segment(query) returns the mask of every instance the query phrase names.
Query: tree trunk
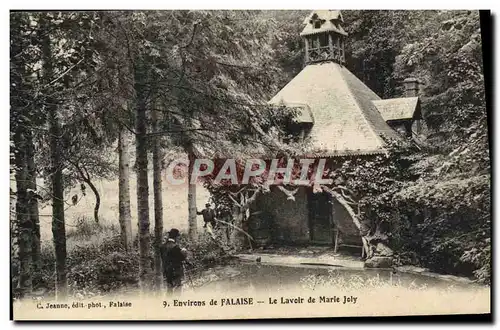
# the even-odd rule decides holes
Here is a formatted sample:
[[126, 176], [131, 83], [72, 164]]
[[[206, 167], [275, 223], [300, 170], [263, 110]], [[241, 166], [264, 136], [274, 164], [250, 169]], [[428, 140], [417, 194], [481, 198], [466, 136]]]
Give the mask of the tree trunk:
[[[155, 285], [156, 289], [161, 289], [162, 279], [162, 269], [161, 248], [163, 232], [163, 217], [162, 194], [162, 180], [161, 176], [162, 162], [162, 156], [160, 144], [160, 138], [157, 134], [153, 139], [152, 143], [153, 161], [153, 177], [154, 199], [154, 209], [155, 225], [154, 232], [155, 232], [154, 249]], [[152, 111], [152, 132], [158, 132], [158, 113], [154, 108]]]
[[32, 266], [34, 285], [38, 282], [39, 274], [41, 267], [41, 256], [40, 258], [41, 251], [40, 228], [38, 204], [38, 199], [36, 179], [37, 179], [34, 157], [35, 157], [35, 148], [34, 146], [32, 132], [28, 131], [26, 135], [27, 153], [28, 186], [30, 192], [28, 195], [28, 211], [30, 218], [32, 229], [32, 233], [31, 237], [32, 241]]
[[94, 209], [94, 219], [98, 224], [99, 222], [99, 216], [98, 214], [100, 206], [100, 195], [97, 189], [91, 180], [91, 177], [85, 167], [81, 166], [80, 166], [76, 163], [72, 163], [75, 168], [79, 173], [81, 181], [82, 180], [89, 185], [94, 194], [96, 199], [96, 203]]
[[[233, 248], [237, 251], [241, 250], [244, 246], [246, 237], [245, 236], [245, 235], [238, 230], [234, 228], [232, 228], [230, 238], [230, 243]], [[241, 209], [240, 207], [236, 207], [233, 211], [233, 221], [234, 219], [233, 225], [238, 228], [242, 230], [244, 214], [245, 214]]]
[[[31, 197], [35, 188], [31, 185], [30, 175], [31, 170], [34, 166], [30, 166], [30, 160], [33, 161], [33, 155], [31, 135], [31, 129], [27, 126], [32, 123], [26, 118], [28, 110], [20, 99], [14, 96], [11, 100], [11, 129], [14, 146], [11, 151], [14, 155], [14, 159], [11, 160], [15, 167], [14, 171], [16, 183], [16, 192], [15, 219], [12, 223], [12, 214], [11, 216], [11, 229], [15, 229], [11, 233], [11, 244], [13, 240], [17, 240], [18, 248], [16, 252], [13, 244], [11, 247], [11, 256], [19, 259], [19, 265], [13, 264], [11, 274], [18, 276], [16, 285], [14, 288], [19, 288], [21, 297], [31, 293], [33, 288], [33, 266], [32, 262], [33, 258], [32, 252], [33, 222], [31, 206]], [[23, 79], [26, 75], [26, 59], [21, 56], [15, 56], [11, 61], [11, 96], [21, 90], [29, 89], [29, 86], [25, 85]], [[19, 54], [22, 50], [22, 45], [14, 41], [11, 45], [11, 54]], [[10, 189], [10, 198], [12, 198], [12, 189]], [[39, 218], [37, 212], [33, 217]], [[13, 223], [16, 228], [12, 228]]]
[[249, 210], [250, 206], [254, 203], [261, 192], [261, 189], [257, 189], [250, 198], [248, 196], [248, 192], [245, 192], [244, 198], [240, 198], [239, 202], [231, 197], [234, 203], [233, 207], [232, 214], [234, 221], [233, 225], [237, 228], [232, 229], [230, 237], [230, 242], [233, 247], [237, 250], [241, 250], [245, 246], [245, 242], [248, 241], [250, 249], [252, 247], [251, 236], [247, 232], [247, 228], [244, 228], [244, 221], [248, 221], [249, 214]]
[[[63, 178], [62, 174], [63, 166], [59, 141], [61, 134], [56, 101], [47, 96], [46, 102], [49, 121], [50, 148], [51, 166], [52, 200], [52, 230], [55, 249], [56, 265], [56, 293], [58, 298], [65, 298], [67, 295], [67, 285], [66, 262], [67, 253], [66, 248], [66, 240], [64, 210], [64, 193]], [[51, 45], [50, 37], [49, 33], [45, 33], [44, 39], [42, 43], [42, 52], [44, 76], [44, 82], [47, 84], [53, 75]], [[49, 31], [50, 27], [42, 21], [42, 30]]]
[[383, 233], [381, 233], [379, 227], [376, 228], [376, 232], [372, 235], [370, 235], [370, 228], [368, 228], [360, 222], [359, 218], [351, 206], [343, 196], [339, 193], [335, 191], [324, 186], [322, 188], [334, 197], [345, 209], [351, 217], [354, 223], [360, 232], [361, 237], [364, 250], [368, 259], [369, 259], [375, 256], [380, 252], [376, 250], [381, 250], [385, 257], [392, 257], [392, 250], [388, 246], [388, 242], [387, 236]]
[[196, 183], [191, 184], [191, 179], [194, 165], [195, 157], [191, 147], [188, 150], [189, 165], [188, 170], [188, 223], [189, 227], [188, 234], [191, 241], [197, 240], [198, 233], [197, 232], [197, 217], [196, 194]]
[[27, 190], [28, 184], [28, 172], [26, 158], [26, 140], [21, 128], [18, 128], [14, 138], [15, 148], [15, 160], [16, 170], [15, 175], [17, 192], [16, 211], [18, 227], [19, 264], [19, 285], [21, 298], [32, 292], [32, 269], [31, 238], [32, 232], [31, 219], [28, 210], [28, 194]]
[[135, 87], [137, 96], [136, 115], [136, 160], [137, 182], [137, 203], [139, 235], [140, 269], [139, 278], [142, 291], [145, 291], [149, 281], [151, 267], [150, 258], [150, 228], [149, 209], [148, 158], [147, 127], [146, 104], [146, 97], [143, 84], [140, 83], [143, 79], [144, 72], [136, 67], [135, 77], [137, 85]]
[[129, 167], [130, 165], [126, 132], [124, 128], [122, 128], [119, 133], [118, 145], [119, 161], [119, 220], [121, 231], [121, 236], [122, 244], [128, 252], [132, 246], [132, 232], [131, 221], [130, 198]]
[[361, 236], [363, 247], [368, 258], [371, 256], [371, 249], [369, 246], [368, 241], [365, 236], [368, 234], [368, 230], [362, 226], [361, 222], [360, 222], [356, 213], [342, 195], [329, 188], [322, 186], [322, 189], [327, 192], [340, 203], [349, 214], [353, 222], [359, 231]]
[[62, 172], [63, 165], [61, 159], [59, 141], [60, 132], [59, 123], [55, 106], [49, 113], [51, 142], [50, 143], [52, 174], [52, 230], [55, 249], [56, 261], [56, 291], [58, 298], [65, 298], [67, 295], [67, 285], [66, 262], [67, 253], [66, 248], [65, 217], [64, 219], [64, 192]]
[[87, 172], [87, 178], [85, 181], [89, 186], [93, 192], [95, 196], [96, 202], [94, 209], [94, 219], [96, 223], [99, 223], [99, 217], [100, 199], [100, 195], [97, 189], [90, 179], [90, 175], [89, 177]]

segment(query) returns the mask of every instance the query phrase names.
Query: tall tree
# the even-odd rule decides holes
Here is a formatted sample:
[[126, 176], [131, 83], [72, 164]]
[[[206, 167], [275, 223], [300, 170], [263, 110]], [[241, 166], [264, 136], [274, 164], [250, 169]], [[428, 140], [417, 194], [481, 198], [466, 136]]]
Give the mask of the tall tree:
[[133, 241], [132, 236], [130, 201], [130, 134], [134, 132], [131, 127], [133, 122], [133, 114], [132, 107], [134, 95], [132, 64], [130, 56], [131, 51], [126, 28], [122, 25], [124, 20], [128, 19], [128, 15], [120, 12], [102, 12], [98, 14], [99, 19], [98, 29], [95, 30], [95, 47], [98, 51], [99, 71], [101, 86], [99, 97], [99, 115], [101, 119], [100, 130], [102, 135], [107, 136], [106, 143], [109, 144], [118, 139], [118, 145], [117, 149], [118, 157], [119, 220], [121, 240], [123, 245], [127, 250], [131, 249]]
[[[269, 86], [276, 87], [276, 81], [281, 78], [279, 72], [272, 64], [274, 60], [272, 50], [267, 45], [271, 38], [268, 28], [276, 22], [258, 16], [256, 12], [246, 11], [236, 13], [228, 11], [199, 11], [193, 12], [177, 11], [165, 18], [176, 33], [175, 39], [165, 41], [164, 45], [172, 60], [169, 67], [173, 74], [171, 79], [161, 82], [167, 96], [164, 103], [173, 104], [174, 113], [170, 113], [177, 128], [169, 133], [170, 138], [185, 151], [189, 158], [188, 179], [188, 214], [189, 236], [193, 240], [197, 238], [196, 183], [190, 179], [196, 157], [200, 157], [231, 152], [227, 146], [233, 143], [242, 143], [255, 142], [255, 134], [253, 126], [267, 119], [263, 116], [259, 116], [265, 101], [272, 91]], [[221, 128], [221, 121], [226, 124]]]
[[29, 214], [28, 201], [28, 174], [26, 154], [27, 149], [25, 136], [22, 128], [18, 128], [14, 138], [14, 142], [16, 146], [15, 155], [16, 177], [16, 186], [17, 194], [16, 208], [19, 236], [18, 242], [19, 248], [20, 271], [19, 282], [22, 296], [31, 292], [32, 288], [32, 267], [31, 242], [32, 232], [31, 219]]
[[[37, 171], [35, 163], [35, 147], [33, 139], [33, 134], [29, 129], [26, 133], [26, 148], [28, 183], [28, 211], [30, 218], [30, 225], [32, 228], [31, 242], [32, 244], [31, 248], [33, 268], [33, 278], [38, 276], [41, 266], [41, 246], [40, 227], [39, 216], [38, 201], [39, 197], [37, 193]], [[35, 286], [37, 281], [34, 282]]]
[[[58, 297], [65, 298], [67, 294], [67, 279], [66, 258], [67, 256], [64, 205], [63, 165], [62, 160], [60, 140], [61, 134], [60, 121], [58, 111], [57, 102], [48, 95], [45, 100], [46, 107], [48, 114], [50, 147], [52, 196], [52, 230], [55, 249], [56, 261], [56, 290]], [[40, 24], [43, 37], [42, 46], [43, 74], [45, 84], [50, 84], [54, 76], [52, 43], [50, 30], [54, 27], [50, 25], [50, 14], [41, 14]]]
[[197, 239], [198, 235], [197, 207], [196, 202], [196, 194], [197, 182], [191, 182], [194, 165], [196, 158], [192, 146], [186, 149], [188, 153], [188, 160], [189, 164], [188, 169], [188, 194], [187, 198], [188, 204], [188, 224], [189, 228], [188, 232], [189, 238], [193, 241]]
[[29, 44], [30, 22], [27, 15], [13, 14], [11, 18], [11, 45], [10, 49], [11, 57], [10, 79], [11, 103], [11, 152], [13, 159], [12, 169], [15, 174], [16, 190], [16, 218], [19, 270], [19, 287], [21, 296], [28, 294], [32, 291], [32, 260], [38, 258], [32, 254], [33, 223], [38, 221], [38, 209], [32, 209], [31, 201], [36, 190], [30, 177], [33, 173], [33, 165], [31, 131], [32, 117], [28, 110], [33, 106], [29, 91], [30, 87], [28, 76], [30, 72], [30, 51]]
[[[160, 135], [156, 135], [152, 138], [153, 170], [153, 179], [154, 201], [154, 231], [155, 235], [154, 242], [154, 256], [155, 278], [155, 286], [157, 289], [161, 289], [162, 278], [162, 268], [161, 247], [163, 235], [163, 219], [162, 186], [162, 178], [161, 174], [163, 157], [160, 142]], [[159, 112], [156, 108], [156, 99], [153, 103], [151, 115], [152, 133], [159, 132]]]
[[143, 290], [146, 286], [148, 281], [151, 268], [150, 257], [150, 228], [149, 205], [148, 161], [147, 118], [147, 112], [148, 92], [146, 89], [146, 84], [147, 68], [142, 58], [135, 58], [134, 71], [136, 98], [136, 104], [135, 108], [136, 114], [136, 124], [135, 128], [136, 134], [136, 161], [137, 183], [137, 203], [139, 236], [140, 268], [139, 276]]
[[[56, 290], [58, 296], [64, 298], [67, 294], [67, 272], [66, 263], [67, 251], [66, 242], [64, 190], [68, 183], [65, 179], [67, 170], [71, 170], [71, 156], [82, 157], [81, 153], [77, 152], [81, 136], [90, 133], [84, 130], [87, 126], [82, 118], [94, 118], [88, 107], [88, 98], [81, 95], [92, 90], [89, 86], [93, 86], [91, 79], [95, 77], [95, 69], [92, 31], [94, 23], [94, 14], [90, 12], [45, 12], [33, 14], [34, 24], [37, 28], [36, 41], [36, 47], [40, 54], [41, 73], [38, 86], [34, 94], [38, 96], [36, 106], [40, 106], [44, 115], [44, 123], [48, 124], [48, 132], [42, 138], [45, 143], [40, 143], [38, 157], [41, 175], [51, 183], [50, 196], [52, 203], [52, 229], [56, 261]], [[47, 143], [49, 148], [44, 148]]]
[[127, 131], [124, 127], [119, 132], [118, 144], [119, 164], [119, 220], [121, 231], [121, 237], [122, 243], [127, 250], [130, 250], [132, 246], [132, 228], [131, 221], [130, 198], [130, 185], [129, 181], [130, 177], [130, 166], [129, 147]]

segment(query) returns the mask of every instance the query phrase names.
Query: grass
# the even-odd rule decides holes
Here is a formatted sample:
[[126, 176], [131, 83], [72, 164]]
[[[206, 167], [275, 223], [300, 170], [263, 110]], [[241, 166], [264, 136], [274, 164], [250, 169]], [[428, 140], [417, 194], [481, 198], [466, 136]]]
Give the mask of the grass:
[[[119, 232], [118, 195], [118, 179], [111, 181], [96, 181], [95, 184], [101, 196], [101, 204], [99, 212], [100, 223], [96, 224], [93, 218], [93, 211], [95, 203], [95, 197], [89, 188], [85, 196], [81, 198], [76, 206], [67, 206], [65, 214], [66, 229], [69, 249], [74, 245], [89, 244], [97, 244], [105, 238]], [[187, 200], [188, 188], [186, 184], [176, 186], [168, 185], [164, 179], [163, 188], [163, 202], [164, 226], [165, 230], [175, 227], [184, 232], [188, 230], [188, 205]], [[40, 225], [42, 241], [52, 241], [51, 216], [51, 207], [48, 203], [40, 206]], [[130, 188], [132, 223], [133, 236], [137, 233], [137, 211], [136, 182], [135, 175], [131, 175], [130, 182]], [[209, 192], [200, 185], [197, 185], [197, 203], [198, 209], [202, 209], [210, 196]], [[149, 200], [150, 211], [151, 233], [154, 229], [154, 212], [152, 176], [150, 176]], [[64, 195], [69, 204], [71, 197], [75, 194], [81, 195], [80, 189], [77, 187]], [[201, 231], [202, 225], [202, 219], [198, 217], [198, 225]], [[76, 227], [80, 228], [77, 235]]]
[[[372, 289], [377, 288], [393, 288], [397, 287], [402, 289], [419, 291], [428, 289], [428, 284], [416, 284], [415, 282], [407, 283], [400, 280], [397, 275], [388, 279], [380, 277], [379, 274], [378, 275], [366, 278], [359, 275], [341, 276], [338, 270], [329, 270], [328, 274], [323, 276], [313, 275], [315, 274], [308, 275], [300, 279], [300, 284], [302, 288], [313, 290], [320, 288], [331, 287], [348, 290]], [[449, 288], [453, 288], [454, 286], [450, 284]]]

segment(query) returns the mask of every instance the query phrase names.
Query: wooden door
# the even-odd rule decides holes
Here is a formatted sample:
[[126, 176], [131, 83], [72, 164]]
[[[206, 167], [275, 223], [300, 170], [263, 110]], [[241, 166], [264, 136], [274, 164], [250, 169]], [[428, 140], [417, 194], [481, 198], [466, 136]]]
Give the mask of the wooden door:
[[333, 233], [331, 196], [327, 193], [324, 192], [320, 193], [313, 193], [310, 191], [308, 197], [309, 219], [310, 239], [312, 243], [319, 244], [333, 244], [334, 237]]

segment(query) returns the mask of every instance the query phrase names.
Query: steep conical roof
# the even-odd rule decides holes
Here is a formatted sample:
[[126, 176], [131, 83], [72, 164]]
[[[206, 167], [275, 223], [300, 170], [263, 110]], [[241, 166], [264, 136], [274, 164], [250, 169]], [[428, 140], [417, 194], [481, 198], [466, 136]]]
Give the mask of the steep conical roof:
[[384, 141], [381, 136], [398, 140], [402, 138], [385, 121], [372, 101], [381, 100], [378, 96], [348, 70], [340, 64], [333, 62], [323, 62], [308, 65], [291, 81], [271, 99], [270, 104], [302, 104], [308, 107], [314, 120], [314, 124], [310, 133], [314, 149], [319, 149], [330, 155], [371, 154], [384, 152]]

